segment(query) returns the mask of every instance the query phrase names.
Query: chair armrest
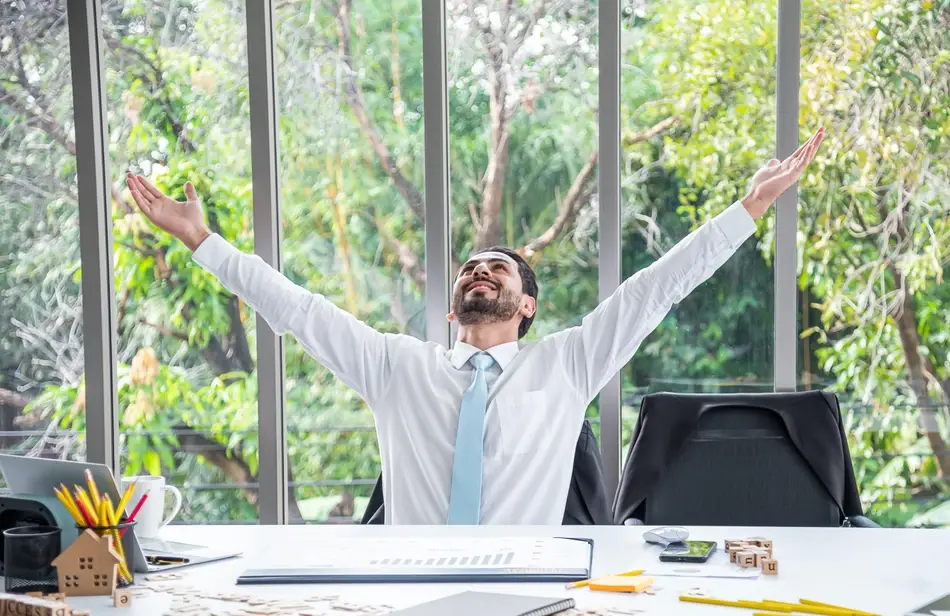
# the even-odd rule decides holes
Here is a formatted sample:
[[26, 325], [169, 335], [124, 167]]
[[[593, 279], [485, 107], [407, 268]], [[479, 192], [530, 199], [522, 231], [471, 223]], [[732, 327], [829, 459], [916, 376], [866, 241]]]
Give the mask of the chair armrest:
[[868, 528], [880, 528], [880, 525], [864, 516], [855, 516], [846, 518], [846, 525], [851, 527]]

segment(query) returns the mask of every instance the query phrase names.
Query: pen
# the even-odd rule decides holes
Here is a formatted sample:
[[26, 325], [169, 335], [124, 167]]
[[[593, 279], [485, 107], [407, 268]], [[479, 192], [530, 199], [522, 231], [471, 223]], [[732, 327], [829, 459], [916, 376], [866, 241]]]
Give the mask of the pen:
[[155, 564], [181, 564], [188, 563], [189, 559], [181, 557], [166, 556], [146, 556], [148, 562]]

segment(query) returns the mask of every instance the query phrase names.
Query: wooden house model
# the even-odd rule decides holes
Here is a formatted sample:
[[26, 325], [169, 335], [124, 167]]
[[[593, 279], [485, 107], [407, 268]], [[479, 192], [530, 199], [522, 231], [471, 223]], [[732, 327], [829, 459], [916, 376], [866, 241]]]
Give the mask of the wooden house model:
[[108, 535], [101, 537], [91, 530], [87, 529], [52, 562], [57, 570], [59, 582], [59, 591], [69, 596], [89, 596], [112, 595], [116, 587], [118, 563], [122, 560], [119, 554], [114, 550], [112, 536]]

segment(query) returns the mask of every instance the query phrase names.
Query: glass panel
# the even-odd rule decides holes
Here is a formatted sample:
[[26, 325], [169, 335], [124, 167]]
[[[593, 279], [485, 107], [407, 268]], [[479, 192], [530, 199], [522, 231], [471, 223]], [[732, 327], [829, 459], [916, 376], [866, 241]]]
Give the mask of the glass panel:
[[[622, 75], [622, 273], [625, 278], [650, 265], [692, 231], [744, 195], [747, 180], [774, 155], [777, 9], [775, 0], [723, 3], [676, 0], [669, 2], [625, 2], [622, 9], [623, 70]], [[623, 454], [624, 459], [643, 393], [659, 391], [696, 392], [772, 391], [773, 355], [773, 213], [758, 222], [758, 231], [722, 267], [669, 312], [622, 371]]]
[[24, 454], [85, 460], [84, 372], [80, 255], [73, 107], [65, 0], [38, 3], [25, 1], [5, 2], [0, 9], [0, 190], [3, 214], [0, 218], [0, 452]]
[[127, 170], [144, 176], [174, 199], [184, 200], [183, 184], [193, 181], [211, 228], [245, 252], [253, 252], [250, 145], [244, 4], [241, 0], [207, 0], [185, 3], [174, 0], [106, 0], [102, 10], [112, 175], [119, 362], [118, 368], [122, 474], [160, 474], [182, 490], [183, 504], [177, 522], [251, 521], [257, 519], [257, 413], [254, 314], [194, 261], [185, 244], [156, 229], [137, 209], [124, 183]]
[[[280, 156], [285, 272], [294, 282], [323, 295], [377, 330], [425, 338], [425, 307], [422, 80], [422, 14], [419, 0], [324, 3], [297, 0], [276, 5], [277, 76], [280, 105]], [[307, 354], [294, 337], [287, 337], [286, 382], [290, 495], [289, 512], [291, 522], [348, 523], [359, 521], [381, 469], [372, 414], [357, 394]]]
[[[539, 287], [536, 316], [524, 338], [526, 342], [577, 324], [598, 302], [597, 176], [596, 171], [598, 83], [597, 3], [583, 0], [554, 1], [520, 0], [515, 2], [452, 0], [447, 2], [448, 77], [450, 124], [452, 278], [472, 251], [498, 245], [516, 249], [534, 269]], [[600, 420], [595, 401], [587, 414], [595, 424]]]
[[950, 398], [950, 287], [946, 281], [947, 244], [950, 239], [950, 94], [948, 6], [946, 2], [888, 3], [835, 1], [830, 3], [804, 2], [802, 32], [801, 139], [819, 123], [828, 130], [814, 167], [803, 179], [799, 215], [799, 243], [803, 264], [799, 280], [801, 388], [825, 388], [838, 394], [866, 515], [886, 526], [947, 526], [950, 522], [950, 460], [947, 403]]

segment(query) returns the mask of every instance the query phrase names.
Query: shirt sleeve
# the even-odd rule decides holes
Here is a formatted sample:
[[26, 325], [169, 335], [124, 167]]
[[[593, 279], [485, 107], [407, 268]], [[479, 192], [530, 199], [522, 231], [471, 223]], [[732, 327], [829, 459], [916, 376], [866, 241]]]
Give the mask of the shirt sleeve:
[[380, 333], [337, 306], [321, 295], [304, 289], [267, 264], [257, 255], [243, 253], [217, 234], [212, 234], [203, 241], [193, 253], [194, 261], [217, 278], [225, 288], [241, 298], [266, 321], [277, 335], [292, 334], [312, 357], [326, 367], [371, 405], [378, 397], [391, 371], [386, 334]]
[[561, 332], [566, 373], [588, 401], [594, 398], [612, 376], [630, 360], [642, 342], [657, 326], [672, 308], [709, 277], [731, 257], [744, 241], [755, 233], [755, 222], [739, 200], [716, 217], [691, 233], [655, 262], [624, 281], [613, 294], [602, 302], [575, 327]]

